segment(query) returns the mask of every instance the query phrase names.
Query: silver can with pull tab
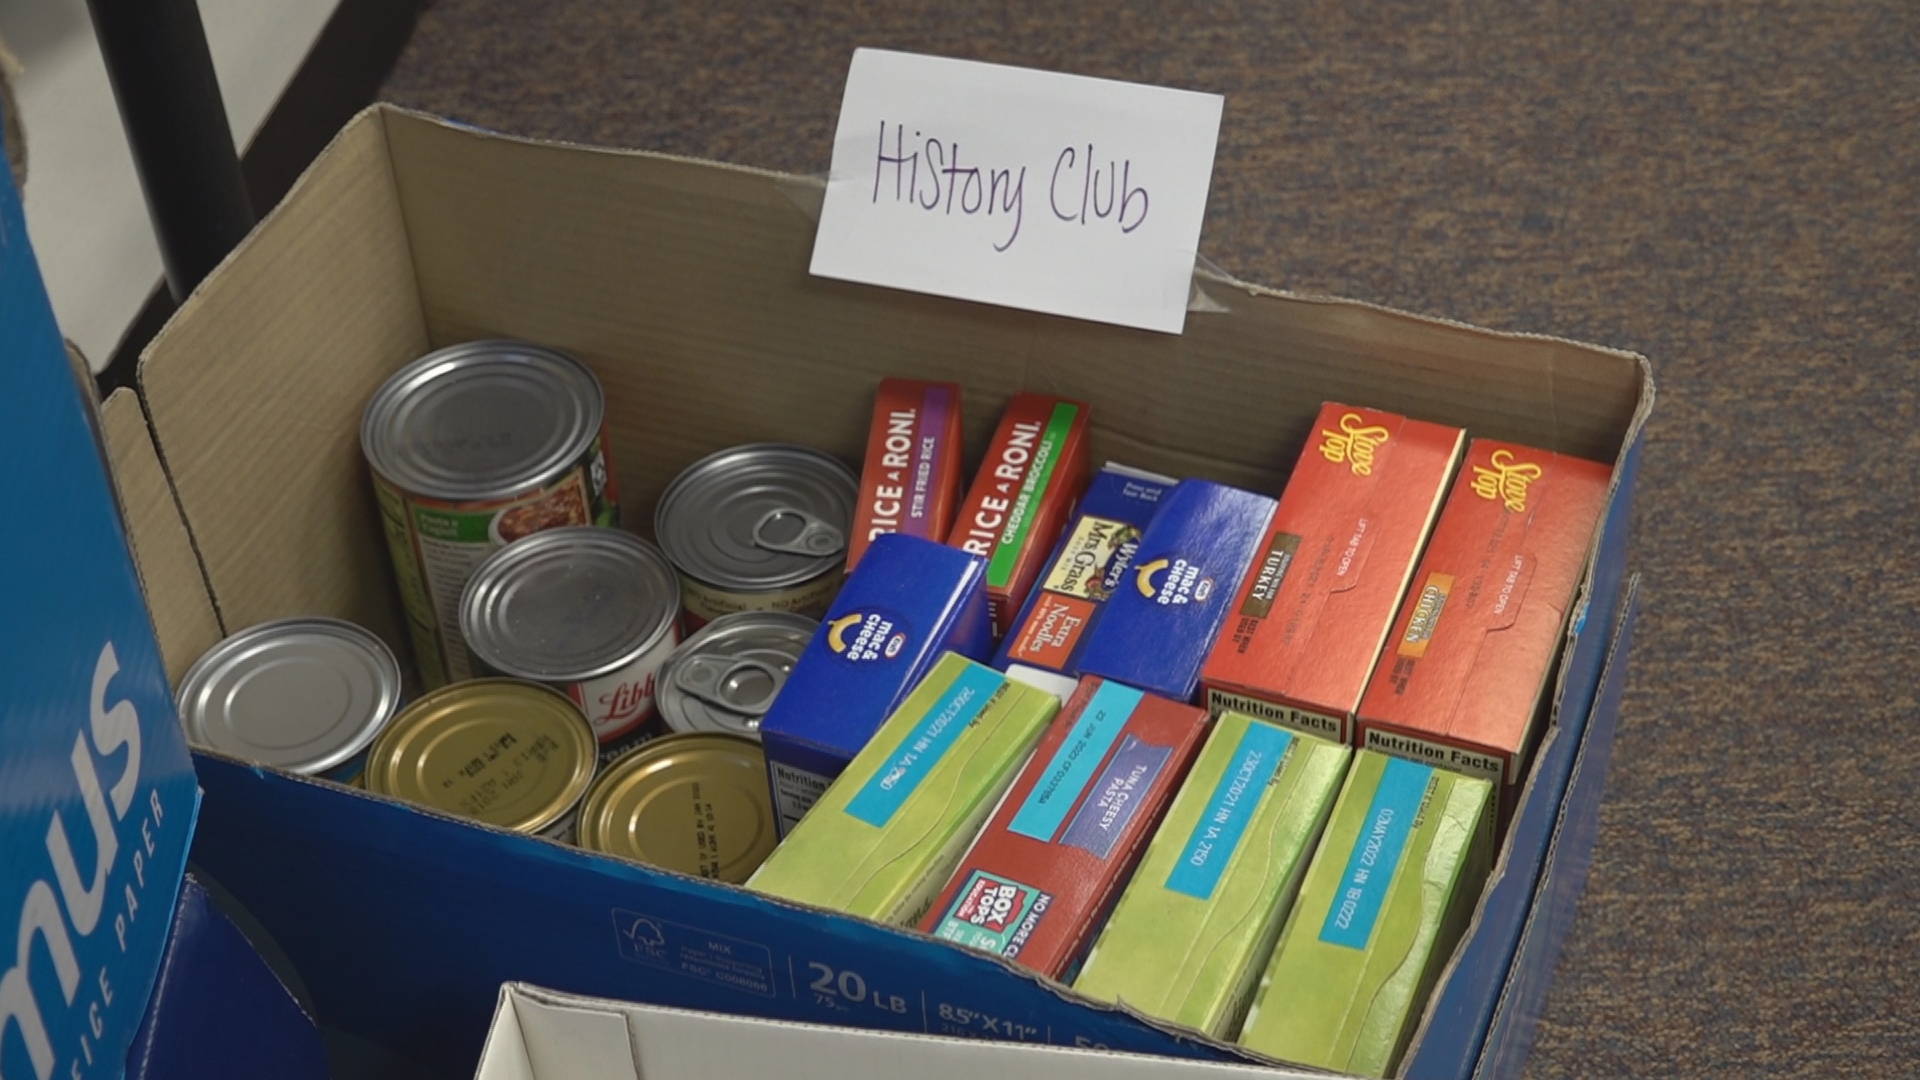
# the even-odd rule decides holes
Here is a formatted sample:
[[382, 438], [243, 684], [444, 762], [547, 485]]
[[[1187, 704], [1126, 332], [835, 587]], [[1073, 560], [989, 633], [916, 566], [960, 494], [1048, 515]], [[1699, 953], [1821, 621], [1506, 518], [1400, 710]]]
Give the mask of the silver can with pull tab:
[[832, 601], [844, 576], [845, 550], [858, 496], [858, 479], [847, 466], [829, 455], [804, 447], [782, 444], [751, 444], [716, 452], [686, 469], [665, 489], [655, 512], [655, 531], [658, 543], [678, 573], [689, 630], [727, 614], [744, 611], [792, 612], [818, 618]]
[[817, 620], [788, 612], [739, 612], [718, 618], [681, 644], [661, 667], [656, 694], [657, 708], [668, 727], [677, 732], [721, 732], [757, 738], [760, 721], [779, 693], [791, 670], [816, 630]]

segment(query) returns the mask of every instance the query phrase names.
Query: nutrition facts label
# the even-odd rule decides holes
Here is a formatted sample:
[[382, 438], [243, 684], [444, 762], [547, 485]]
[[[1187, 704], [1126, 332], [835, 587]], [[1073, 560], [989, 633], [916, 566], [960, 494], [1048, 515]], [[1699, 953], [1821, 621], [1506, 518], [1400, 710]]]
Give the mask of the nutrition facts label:
[[781, 836], [788, 834], [831, 785], [831, 779], [779, 762], [770, 762], [774, 800]]
[[[425, 578], [442, 638], [445, 668], [450, 682], [473, 678], [472, 664], [460, 633], [460, 600], [467, 581], [494, 550], [490, 543], [474, 543], [434, 539], [423, 532], [419, 540]], [[428, 512], [421, 511], [419, 516], [426, 517]]]

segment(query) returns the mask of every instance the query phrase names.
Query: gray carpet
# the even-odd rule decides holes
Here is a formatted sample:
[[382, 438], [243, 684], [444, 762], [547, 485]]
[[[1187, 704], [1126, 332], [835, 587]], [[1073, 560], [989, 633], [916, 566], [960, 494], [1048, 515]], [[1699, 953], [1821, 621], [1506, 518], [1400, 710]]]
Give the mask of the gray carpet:
[[1633, 565], [1646, 573], [1644, 606], [1591, 881], [1556, 982], [1530, 1076], [1914, 1075], [1920, 1066], [1920, 739], [1913, 738], [1920, 618], [1920, 551], [1915, 544], [1920, 324], [1920, 7], [1911, 0], [1430, 4], [1399, 2], [1000, 4], [982, 2], [740, 3], [442, 0], [427, 12], [384, 92], [386, 99], [515, 133], [638, 147], [798, 171], [824, 171], [847, 62], [855, 45], [882, 46], [1222, 92], [1228, 103], [1202, 251], [1235, 275], [1290, 289], [1346, 295], [1507, 329], [1545, 331], [1639, 350], [1654, 358], [1661, 387], [1634, 524]]

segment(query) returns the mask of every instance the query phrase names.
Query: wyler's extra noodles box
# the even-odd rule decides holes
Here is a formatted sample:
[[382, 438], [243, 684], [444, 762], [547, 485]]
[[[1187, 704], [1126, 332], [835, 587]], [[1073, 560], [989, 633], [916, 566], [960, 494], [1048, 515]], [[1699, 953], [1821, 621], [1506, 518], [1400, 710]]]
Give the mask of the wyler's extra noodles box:
[[1202, 664], [1213, 644], [1277, 503], [1271, 498], [1208, 481], [1191, 479], [1182, 481], [1164, 499], [1139, 544], [1132, 563], [1088, 636], [1080, 657], [1080, 673], [1112, 679], [1183, 702], [1194, 698]]
[[760, 730], [780, 832], [790, 831], [945, 650], [984, 660], [991, 650], [984, 584], [985, 560], [944, 545], [892, 533], [878, 537], [844, 585], [762, 720]]
[[1490, 786], [1486, 781], [1366, 751], [1359, 751], [1238, 1040], [1247, 1048], [1285, 1060], [1370, 1077], [1385, 1077], [1392, 1072], [1424, 1008], [1426, 998], [1472, 914], [1491, 861]]
[[1202, 709], [1165, 700], [1116, 683], [1085, 678], [1049, 728], [1010, 791], [922, 923], [925, 932], [1009, 959], [1053, 979], [1070, 979], [1202, 742], [1209, 718]]
[[1473, 440], [1361, 704], [1358, 725], [1363, 746], [1491, 779], [1498, 786], [1502, 819], [1515, 805], [1544, 692], [1597, 522], [1606, 505], [1610, 468], [1598, 463], [1491, 440]]
[[993, 635], [1000, 638], [1024, 601], [1087, 480], [1089, 409], [1084, 403], [1023, 392], [1009, 402], [947, 542], [988, 559], [987, 580]]
[[1143, 533], [1165, 495], [1178, 481], [1109, 462], [1094, 476], [1080, 502], [1076, 518], [1063, 535], [1046, 568], [1000, 646], [993, 666], [1066, 698], [1073, 692], [1078, 671], [1076, 661], [1085, 639], [1112, 593], [1121, 586]]
[[1344, 742], [1352, 739], [1352, 720], [1423, 544], [1440, 509], [1465, 438], [1461, 429], [1337, 403], [1326, 403], [1300, 457], [1201, 676], [1210, 710], [1235, 709]]
[[1061, 703], [1053, 695], [1007, 678], [992, 669], [946, 653], [807, 815], [747, 883], [752, 890], [892, 924], [911, 925], [922, 917]]
[[874, 537], [895, 532], [935, 541], [944, 541], [951, 527], [960, 493], [963, 448], [960, 405], [961, 390], [958, 384], [883, 378], [876, 395], [853, 532], [848, 545], [847, 570], [852, 571]]
[[1221, 714], [1125, 892], [1074, 983], [1075, 990], [1100, 1000], [1121, 1002], [1144, 1013], [1228, 1040], [1236, 1033], [1342, 784], [1352, 752], [1346, 745], [1287, 730], [1240, 713]]

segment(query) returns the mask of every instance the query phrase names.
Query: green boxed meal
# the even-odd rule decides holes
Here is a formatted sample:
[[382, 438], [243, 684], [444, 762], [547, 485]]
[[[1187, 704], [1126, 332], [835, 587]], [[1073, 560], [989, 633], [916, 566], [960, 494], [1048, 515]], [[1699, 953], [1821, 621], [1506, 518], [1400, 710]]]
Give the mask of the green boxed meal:
[[749, 881], [748, 889], [897, 925], [912, 925], [921, 918], [1022, 766], [1039, 735], [1061, 706], [1058, 698], [949, 652], [935, 665]]
[[1351, 751], [1346, 746], [1287, 730], [1238, 712], [1222, 714], [1073, 986], [1097, 999], [1122, 1002], [1145, 1013], [1227, 1039], [1234, 1033], [1284, 920], [1346, 771]]
[[1356, 758], [1238, 1041], [1249, 1049], [1284, 1060], [1366, 1076], [1384, 1077], [1392, 1071], [1420, 1016], [1426, 997], [1470, 918], [1487, 875], [1492, 852], [1490, 813], [1492, 786], [1486, 781], [1363, 750]]

